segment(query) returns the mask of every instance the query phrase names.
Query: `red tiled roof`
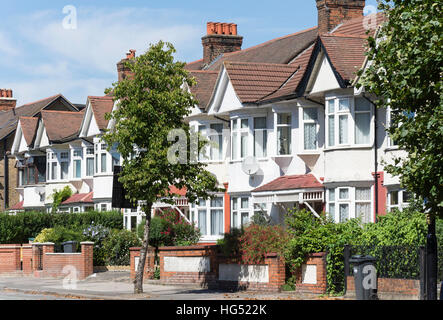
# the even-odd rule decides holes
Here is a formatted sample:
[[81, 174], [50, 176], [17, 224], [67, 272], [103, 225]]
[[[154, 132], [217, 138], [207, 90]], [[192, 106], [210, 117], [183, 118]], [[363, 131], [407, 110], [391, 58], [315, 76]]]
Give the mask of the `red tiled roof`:
[[276, 91], [270, 95], [263, 98], [262, 102], [287, 96], [296, 93], [299, 85], [305, 73], [313, 51], [315, 45], [312, 45], [293, 60], [290, 65], [298, 68], [297, 72], [280, 88]]
[[356, 77], [356, 73], [362, 68], [365, 60], [365, 56], [367, 40], [366, 36], [353, 36], [335, 34], [331, 35], [322, 35], [321, 40], [325, 48], [333, 66], [335, 69], [345, 81], [351, 81]]
[[194, 70], [189, 73], [197, 80], [197, 84], [191, 87], [191, 91], [195, 96], [199, 103], [199, 107], [205, 110], [210, 101], [218, 76], [219, 72], [207, 71], [200, 71]]
[[19, 202], [13, 206], [8, 209], [9, 210], [21, 210], [25, 209], [23, 207], [24, 201], [20, 201], [22, 202]]
[[54, 142], [59, 142], [63, 140], [75, 137], [78, 134], [82, 120], [84, 115], [84, 111], [80, 112], [53, 111], [52, 111], [42, 111], [41, 113], [44, 126], [47, 134], [50, 141]]
[[105, 119], [105, 114], [107, 113], [111, 113], [114, 105], [114, 98], [111, 96], [105, 96], [101, 97], [93, 96], [89, 96], [88, 99], [90, 101], [93, 113], [98, 126], [100, 130], [102, 130], [106, 129], [109, 121]]
[[32, 144], [36, 131], [38, 124], [38, 118], [34, 117], [20, 117], [19, 119], [21, 126], [23, 135], [26, 142], [29, 147]]
[[187, 189], [186, 188], [180, 189], [178, 189], [178, 188], [174, 186], [170, 186], [169, 189], [169, 193], [175, 195], [185, 197], [187, 193]]
[[344, 22], [335, 29], [331, 34], [342, 34], [358, 36], [366, 36], [369, 27], [369, 35], [373, 35], [379, 25], [386, 21], [386, 15], [381, 12], [372, 14], [362, 17], [352, 19]]
[[70, 198], [60, 204], [64, 205], [76, 203], [93, 203], [93, 192], [89, 192], [91, 193], [83, 194], [75, 194], [70, 197]]
[[246, 62], [261, 63], [284, 64], [288, 64], [298, 55], [315, 42], [317, 35], [317, 27], [307, 29], [288, 35], [270, 40], [261, 44], [239, 51], [227, 53], [222, 56], [208, 67], [208, 70], [214, 70], [218, 71], [223, 63], [227, 61], [232, 62]]
[[255, 102], [279, 89], [298, 69], [297, 65], [274, 64], [260, 63], [228, 62], [224, 63], [229, 77], [237, 95], [243, 103]]
[[283, 176], [267, 184], [252, 191], [253, 193], [260, 192], [278, 191], [291, 190], [303, 189], [316, 188], [323, 188], [323, 184], [322, 184], [316, 179], [314, 175], [310, 174], [304, 175]]

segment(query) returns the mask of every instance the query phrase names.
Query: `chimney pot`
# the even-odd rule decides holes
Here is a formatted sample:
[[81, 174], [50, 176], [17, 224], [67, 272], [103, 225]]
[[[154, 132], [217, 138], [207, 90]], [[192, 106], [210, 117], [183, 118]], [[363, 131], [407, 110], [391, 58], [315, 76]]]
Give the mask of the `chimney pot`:
[[12, 89], [0, 89], [0, 111], [10, 110], [15, 108], [16, 104], [16, 99], [13, 99], [13, 93]]
[[365, 5], [365, 0], [316, 0], [317, 7], [318, 13], [318, 33], [320, 34], [327, 33], [331, 31], [336, 27], [346, 21], [354, 18], [363, 17], [363, 13]]
[[202, 38], [203, 50], [203, 64], [208, 65], [218, 57], [223, 54], [238, 51], [240, 51], [242, 46], [243, 41], [243, 37], [237, 35], [237, 24], [231, 23], [209, 22], [207, 24], [207, 35]]

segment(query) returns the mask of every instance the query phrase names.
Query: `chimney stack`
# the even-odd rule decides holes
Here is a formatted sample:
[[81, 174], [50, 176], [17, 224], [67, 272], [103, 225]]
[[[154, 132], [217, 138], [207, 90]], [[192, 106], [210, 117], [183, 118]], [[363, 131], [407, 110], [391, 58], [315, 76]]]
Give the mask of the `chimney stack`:
[[13, 91], [10, 89], [0, 89], [0, 111], [5, 111], [13, 109], [17, 106], [16, 105], [17, 100], [13, 98]]
[[123, 59], [117, 63], [118, 80], [119, 82], [127, 78], [132, 75], [130, 68], [129, 68], [124, 64], [128, 61], [135, 59], [136, 55], [136, 50], [131, 49], [127, 54], [126, 52], [126, 58]]
[[318, 12], [318, 33], [320, 34], [327, 33], [331, 31], [337, 26], [347, 20], [353, 19], [354, 18], [363, 17], [364, 14], [365, 0], [316, 0]]
[[231, 52], [240, 51], [243, 43], [243, 38], [237, 34], [237, 24], [231, 23], [207, 22], [207, 35], [202, 38], [203, 50], [203, 62], [205, 66], [209, 64], [222, 54]]

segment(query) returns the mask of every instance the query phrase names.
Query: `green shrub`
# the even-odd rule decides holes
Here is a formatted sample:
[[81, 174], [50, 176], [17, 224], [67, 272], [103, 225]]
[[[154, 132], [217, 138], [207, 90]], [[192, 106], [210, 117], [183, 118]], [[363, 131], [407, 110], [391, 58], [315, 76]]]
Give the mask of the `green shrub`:
[[123, 229], [123, 217], [121, 213], [117, 211], [107, 212], [102, 212], [90, 211], [92, 212], [78, 213], [73, 214], [61, 213], [25, 212], [15, 215], [9, 215], [6, 213], [0, 213], [0, 243], [5, 244], [10, 244], [27, 243], [29, 238], [35, 238], [44, 228], [52, 228], [56, 226], [63, 226], [67, 228], [82, 229], [87, 227], [95, 223], [111, 229]]
[[130, 264], [130, 253], [129, 249], [132, 247], [136, 247], [141, 245], [140, 240], [134, 232], [126, 230], [112, 230], [107, 238], [103, 241], [103, 247], [105, 259], [107, 265], [116, 266], [126, 266]]
[[94, 242], [93, 257], [93, 262], [94, 266], [105, 266], [106, 264], [105, 255], [105, 251], [103, 245], [105, 239], [110, 235], [111, 229], [95, 223], [93, 222], [89, 227], [83, 229], [82, 233], [83, 237], [83, 241], [89, 241]]
[[81, 230], [75, 229], [71, 229], [61, 226], [56, 226], [53, 228], [47, 228], [42, 230], [37, 236], [34, 241], [35, 242], [45, 243], [46, 242], [51, 242], [60, 247], [62, 243], [68, 241], [75, 241], [79, 244], [83, 239]]
[[[184, 220], [181, 215], [173, 210], [166, 210], [162, 213], [158, 214], [151, 219], [150, 233], [149, 238], [149, 245], [157, 248], [164, 246], [188, 246], [197, 244], [200, 238], [200, 231], [196, 228], [194, 224], [190, 224]], [[143, 239], [146, 220], [144, 220], [137, 228], [137, 234], [140, 239]]]
[[241, 256], [240, 238], [242, 237], [244, 233], [244, 229], [239, 229], [233, 228], [230, 233], [226, 233], [223, 238], [217, 241], [217, 245], [219, 250], [224, 256], [229, 257], [236, 257]]
[[266, 254], [272, 253], [276, 253], [282, 257], [288, 240], [288, 236], [282, 226], [261, 226], [252, 224], [244, 229], [243, 235], [239, 238], [240, 244], [240, 250], [242, 261], [247, 264], [257, 264], [262, 263]]

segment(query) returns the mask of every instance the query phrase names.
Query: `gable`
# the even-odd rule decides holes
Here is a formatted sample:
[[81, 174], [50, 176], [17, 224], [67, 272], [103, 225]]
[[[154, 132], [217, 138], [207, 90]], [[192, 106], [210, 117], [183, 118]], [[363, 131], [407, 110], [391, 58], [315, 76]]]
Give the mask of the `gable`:
[[230, 79], [226, 71], [225, 67], [222, 68], [221, 74], [218, 80], [210, 103], [208, 109], [208, 113], [209, 115], [229, 113], [231, 111], [237, 110], [242, 108], [243, 106], [235, 91]]
[[341, 87], [337, 79], [333, 69], [328, 59], [325, 54], [320, 54], [317, 59], [315, 68], [310, 78], [307, 90], [310, 94], [318, 93], [341, 88]]

